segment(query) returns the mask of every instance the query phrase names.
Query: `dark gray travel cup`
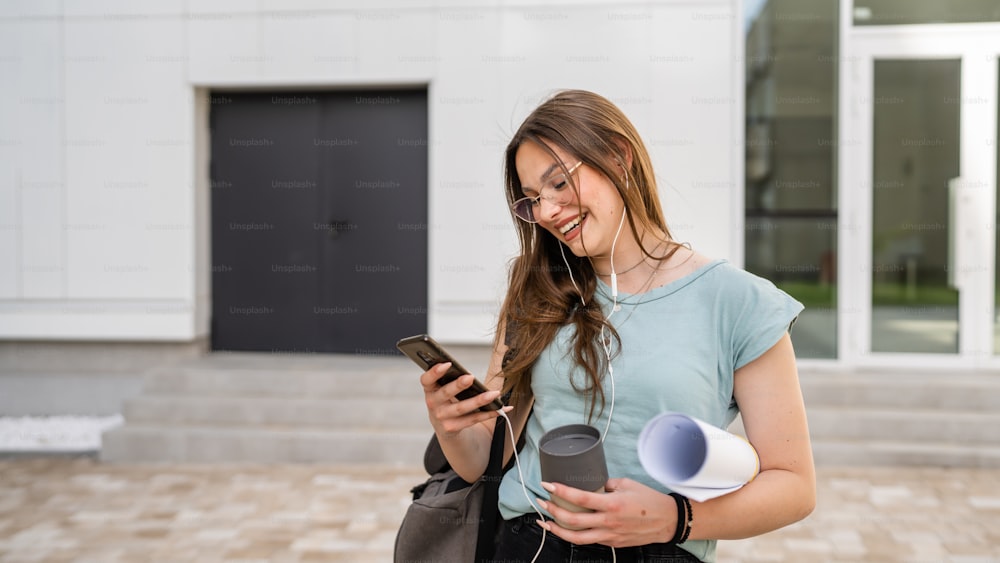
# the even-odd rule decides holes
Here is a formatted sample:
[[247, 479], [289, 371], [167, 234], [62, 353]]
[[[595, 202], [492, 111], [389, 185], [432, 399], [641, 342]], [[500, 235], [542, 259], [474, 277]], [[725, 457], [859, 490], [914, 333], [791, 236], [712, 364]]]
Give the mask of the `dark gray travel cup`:
[[[556, 428], [546, 433], [539, 442], [539, 452], [542, 481], [562, 484], [579, 489], [592, 492], [604, 492], [604, 487], [609, 477], [599, 431], [592, 426], [581, 424], [574, 424]], [[553, 501], [559, 506], [574, 512], [585, 512], [590, 510], [570, 503], [558, 497], [553, 497]]]

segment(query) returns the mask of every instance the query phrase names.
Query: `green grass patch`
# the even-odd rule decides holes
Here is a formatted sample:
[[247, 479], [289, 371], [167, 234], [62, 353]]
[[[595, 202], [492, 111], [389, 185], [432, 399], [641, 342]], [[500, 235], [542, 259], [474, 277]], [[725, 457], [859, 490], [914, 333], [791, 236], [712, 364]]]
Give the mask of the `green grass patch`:
[[[872, 305], [933, 306], [958, 306], [958, 292], [949, 286], [919, 286], [911, 290], [904, 284], [890, 283], [880, 283], [873, 286]], [[782, 282], [775, 285], [808, 307], [819, 308], [835, 308], [837, 303], [837, 286], [806, 282]]]
[[905, 284], [889, 283], [873, 284], [872, 292], [873, 305], [905, 305], [958, 306], [958, 291], [948, 286], [920, 286], [910, 289]]
[[821, 285], [817, 283], [801, 282], [783, 282], [775, 285], [802, 303], [804, 306], [812, 308], [832, 308], [836, 306], [836, 285], [829, 284], [825, 285]]

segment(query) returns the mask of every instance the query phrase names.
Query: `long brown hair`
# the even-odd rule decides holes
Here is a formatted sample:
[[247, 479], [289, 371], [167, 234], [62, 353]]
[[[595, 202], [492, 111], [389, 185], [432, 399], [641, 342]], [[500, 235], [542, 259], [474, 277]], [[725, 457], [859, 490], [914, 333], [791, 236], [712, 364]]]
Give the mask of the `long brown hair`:
[[[522, 397], [530, 397], [530, 378], [532, 366], [563, 325], [574, 325], [573, 360], [587, 373], [587, 386], [579, 391], [590, 395], [589, 419], [593, 417], [597, 405], [604, 408], [604, 395], [601, 381], [607, 359], [599, 339], [605, 326], [613, 339], [613, 350], [620, 350], [620, 338], [594, 300], [597, 283], [596, 273], [589, 258], [564, 253], [583, 299], [575, 287], [561, 255], [558, 240], [542, 228], [516, 218], [512, 215], [520, 245], [520, 254], [511, 263], [508, 290], [499, 315], [494, 345], [498, 345], [503, 334], [509, 348], [504, 365], [504, 392], [511, 392], [515, 403]], [[627, 219], [634, 237], [646, 256], [655, 260], [666, 260], [681, 246], [673, 241], [662, 212], [649, 155], [637, 131], [625, 115], [610, 100], [589, 91], [566, 90], [557, 93], [539, 106], [526, 118], [506, 147], [504, 167], [506, 197], [510, 204], [524, 196], [515, 163], [516, 152], [524, 142], [535, 142], [560, 162], [551, 147], [557, 147], [609, 178], [624, 201]], [[655, 257], [643, 246], [639, 233], [659, 230], [666, 235], [667, 254]], [[626, 176], [620, 170], [630, 161]], [[578, 190], [576, 183], [570, 178], [574, 190]]]

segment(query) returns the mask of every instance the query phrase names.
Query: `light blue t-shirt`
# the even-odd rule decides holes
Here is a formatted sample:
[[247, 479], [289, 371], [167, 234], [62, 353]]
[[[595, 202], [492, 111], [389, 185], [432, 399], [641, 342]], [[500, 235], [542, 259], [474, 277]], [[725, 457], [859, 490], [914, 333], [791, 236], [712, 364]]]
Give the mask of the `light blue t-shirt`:
[[[739, 412], [733, 396], [734, 371], [762, 355], [780, 340], [804, 307], [769, 281], [740, 269], [723, 260], [717, 260], [680, 279], [638, 295], [619, 293], [621, 308], [610, 317], [621, 338], [621, 350], [613, 360], [615, 398], [611, 424], [603, 444], [610, 478], [627, 477], [663, 492], [670, 491], [645, 473], [637, 456], [637, 438], [648, 420], [666, 411], [681, 412], [726, 429]], [[525, 430], [525, 445], [519, 456], [529, 495], [548, 500], [549, 494], [541, 488], [537, 441], [548, 431], [561, 425], [586, 423], [590, 399], [575, 390], [570, 378], [575, 378], [577, 389], [586, 389], [586, 373], [573, 363], [571, 341], [575, 328], [567, 324], [537, 359], [532, 371], [532, 386], [535, 402]], [[499, 506], [504, 520], [534, 511], [523, 494], [519, 472], [515, 466], [504, 475], [499, 492]], [[715, 541], [691, 540], [682, 546], [704, 561], [715, 561]], [[607, 406], [590, 424], [604, 433], [611, 404], [611, 386], [605, 373], [603, 384]], [[595, 297], [607, 315], [611, 312], [610, 287], [600, 281]]]

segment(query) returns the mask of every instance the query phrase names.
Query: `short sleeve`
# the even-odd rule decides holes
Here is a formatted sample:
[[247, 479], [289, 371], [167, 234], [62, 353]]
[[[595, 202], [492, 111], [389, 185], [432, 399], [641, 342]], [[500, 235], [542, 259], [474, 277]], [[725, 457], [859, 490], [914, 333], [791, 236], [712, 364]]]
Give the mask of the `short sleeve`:
[[770, 281], [741, 270], [733, 281], [739, 287], [734, 287], [731, 297], [736, 300], [729, 303], [733, 306], [731, 333], [734, 371], [758, 358], [775, 345], [790, 328], [804, 308], [802, 304], [777, 287]]

